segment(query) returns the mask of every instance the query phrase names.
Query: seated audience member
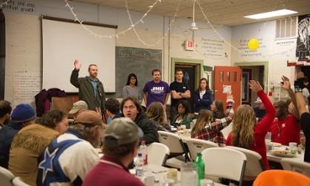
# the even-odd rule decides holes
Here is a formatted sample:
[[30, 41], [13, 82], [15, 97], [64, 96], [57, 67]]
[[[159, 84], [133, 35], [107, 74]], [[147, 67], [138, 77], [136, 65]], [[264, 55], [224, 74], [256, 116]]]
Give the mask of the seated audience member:
[[137, 154], [139, 144], [140, 140], [138, 134], [138, 128], [135, 123], [131, 120], [127, 118], [119, 118], [112, 121], [107, 127], [104, 133], [103, 146], [104, 157], [100, 161], [93, 169], [89, 171], [83, 183], [83, 186], [92, 186], [96, 185], [101, 186], [105, 185], [110, 186], [116, 185], [133, 186], [143, 186], [144, 184], [137, 178], [129, 173], [128, 168], [127, 168]]
[[213, 115], [212, 111], [205, 109], [201, 109], [199, 112], [198, 117], [196, 123], [192, 129], [191, 133], [191, 137], [194, 138], [208, 140], [212, 141], [220, 146], [224, 146], [225, 144], [225, 139], [223, 135], [218, 135], [222, 129], [229, 125], [231, 123], [234, 112], [232, 107], [233, 99], [232, 95], [228, 95], [227, 98], [228, 103], [227, 110], [227, 115], [222, 118], [215, 120], [213, 119]]
[[0, 100], [0, 129], [6, 124], [9, 122], [10, 118], [10, 116], [12, 109], [11, 103], [5, 100]]
[[172, 125], [177, 128], [178, 127], [182, 125], [186, 125], [186, 129], [190, 129], [191, 126], [190, 125], [192, 121], [192, 119], [189, 114], [190, 112], [190, 105], [188, 101], [186, 100], [181, 100], [176, 104], [175, 108], [171, 108], [171, 109], [175, 109], [177, 114], [174, 117], [171, 122], [171, 126]]
[[266, 169], [269, 169], [269, 166], [266, 154], [266, 150], [265, 137], [274, 119], [275, 115], [275, 110], [271, 102], [263, 90], [259, 82], [254, 80], [250, 80], [249, 85], [251, 90], [257, 93], [257, 96], [261, 99], [264, 104], [266, 109], [266, 113], [262, 120], [258, 122], [255, 115], [254, 111], [252, 107], [248, 105], [240, 105], [237, 110], [234, 116], [232, 132], [227, 137], [226, 145], [230, 145], [252, 150], [260, 154], [262, 157], [263, 162]]
[[305, 147], [304, 160], [306, 162], [310, 163], [310, 124], [310, 116], [309, 111], [306, 106], [306, 101], [305, 101], [302, 93], [302, 89], [299, 89], [295, 88], [295, 93], [297, 105], [300, 116], [301, 126], [306, 139]]
[[141, 140], [145, 140], [146, 144], [150, 144], [154, 142], [158, 142], [158, 138], [159, 138], [156, 126], [151, 120], [149, 120], [145, 113], [143, 113], [141, 105], [140, 105], [138, 100], [132, 97], [128, 97], [124, 99], [123, 99], [121, 103], [121, 106], [122, 112], [124, 116], [125, 117], [129, 118], [136, 123], [138, 127], [142, 130], [144, 134]]
[[[287, 104], [287, 103], [283, 101], [279, 101], [274, 104], [274, 105], [276, 112], [276, 118], [279, 120], [275, 120], [270, 128], [270, 130], [272, 134], [272, 141], [275, 142], [281, 143], [283, 145], [288, 145], [290, 141], [291, 142], [296, 142], [298, 145], [300, 142], [300, 134], [301, 126], [299, 122], [299, 116], [297, 110], [295, 109], [296, 107], [297, 109], [295, 96], [291, 88], [290, 82], [288, 78], [284, 76], [282, 78], [283, 82], [282, 87], [283, 88], [288, 91], [290, 97], [293, 102], [288, 105]], [[289, 109], [290, 107], [290, 110], [292, 114], [290, 114]]]
[[74, 120], [80, 112], [84, 110], [88, 110], [88, 106], [86, 102], [82, 100], [78, 100], [80, 101], [75, 102], [73, 105], [72, 109], [69, 111], [68, 116], [69, 120], [69, 124], [71, 124], [75, 121]]
[[106, 123], [109, 124], [113, 119], [121, 117], [120, 112], [120, 104], [118, 100], [114, 98], [109, 98], [105, 103], [105, 107], [106, 111], [107, 119]]
[[9, 169], [14, 175], [22, 178], [24, 182], [30, 185], [36, 185], [36, 181], [38, 169], [38, 158], [39, 156], [49, 144], [53, 138], [57, 137], [60, 133], [64, 133], [68, 127], [68, 121], [67, 116], [64, 112], [57, 110], [51, 110], [43, 115], [42, 118], [38, 119], [35, 123], [28, 125], [22, 128], [14, 138], [11, 145], [9, 161]]
[[103, 125], [100, 116], [94, 111], [88, 110], [86, 111], [82, 111], [77, 117], [73, 125], [71, 125], [67, 133], [61, 135], [53, 140], [47, 147], [39, 159], [37, 185], [81, 185], [87, 173], [93, 166], [99, 162], [99, 155], [95, 148], [95, 147], [99, 147], [103, 133]]
[[43, 116], [36, 121], [38, 123], [45, 126], [52, 126], [50, 127], [57, 131], [61, 134], [65, 133], [68, 129], [68, 118], [67, 113], [66, 115], [63, 111], [57, 110], [50, 110], [50, 111], [44, 114], [43, 115]]
[[164, 112], [165, 112], [163, 106], [161, 102], [153, 102], [148, 108], [146, 112], [147, 117], [152, 121], [154, 121], [154, 123], [157, 127], [157, 130], [160, 131], [170, 131], [171, 129], [170, 125], [168, 124], [167, 123], [167, 119], [164, 117], [166, 116]]
[[220, 100], [214, 100], [212, 104], [211, 105], [211, 110], [213, 114], [213, 118], [214, 120], [219, 119], [220, 119], [226, 116], [225, 111], [224, 113], [224, 109], [223, 102]]
[[33, 108], [30, 105], [26, 104], [18, 104], [12, 112], [11, 121], [1, 129], [0, 130], [0, 166], [1, 166], [8, 169], [9, 157], [10, 149], [12, 141], [14, 137], [18, 132], [22, 128], [30, 124], [34, 123], [35, 117], [35, 112]]
[[265, 107], [262, 101], [258, 96], [256, 100], [254, 103], [256, 106], [253, 107], [253, 109], [255, 113], [256, 117], [258, 120], [259, 121], [263, 118], [266, 112], [265, 109]]

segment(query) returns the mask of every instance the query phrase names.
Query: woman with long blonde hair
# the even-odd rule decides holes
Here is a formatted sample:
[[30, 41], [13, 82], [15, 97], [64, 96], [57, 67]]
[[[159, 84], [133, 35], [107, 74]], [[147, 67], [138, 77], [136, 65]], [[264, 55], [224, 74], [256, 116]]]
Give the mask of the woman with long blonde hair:
[[263, 90], [259, 82], [254, 80], [250, 80], [249, 86], [252, 91], [257, 93], [257, 95], [262, 101], [266, 109], [266, 113], [264, 117], [258, 122], [257, 122], [255, 114], [253, 108], [248, 105], [240, 105], [237, 110], [234, 116], [232, 132], [227, 137], [226, 145], [230, 145], [244, 148], [252, 150], [260, 154], [262, 157], [265, 169], [269, 169], [269, 166], [266, 154], [265, 136], [273, 122], [275, 115], [275, 109], [266, 94]]

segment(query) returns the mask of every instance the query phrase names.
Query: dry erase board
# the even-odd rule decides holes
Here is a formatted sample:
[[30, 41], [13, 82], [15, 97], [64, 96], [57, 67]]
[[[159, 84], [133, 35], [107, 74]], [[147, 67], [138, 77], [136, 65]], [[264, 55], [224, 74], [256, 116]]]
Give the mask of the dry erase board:
[[151, 73], [153, 69], [162, 69], [162, 50], [146, 49], [141, 48], [123, 47], [116, 47], [116, 57], [115, 55], [116, 63], [116, 97], [122, 97], [121, 95], [122, 89], [125, 85], [127, 81], [127, 76], [131, 73], [136, 73], [138, 80], [138, 86], [143, 88], [146, 82], [152, 79]]

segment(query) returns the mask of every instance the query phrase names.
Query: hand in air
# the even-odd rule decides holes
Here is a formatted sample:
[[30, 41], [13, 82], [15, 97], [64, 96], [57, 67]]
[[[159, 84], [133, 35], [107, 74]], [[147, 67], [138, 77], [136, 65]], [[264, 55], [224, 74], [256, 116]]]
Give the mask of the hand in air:
[[283, 82], [282, 84], [281, 82], [281, 87], [285, 89], [285, 90], [289, 90], [291, 87], [290, 83], [289, 78], [283, 75], [281, 78]]
[[249, 83], [249, 87], [253, 92], [257, 92], [263, 89], [262, 88], [262, 87], [259, 82], [254, 80], [250, 80]]
[[76, 61], [75, 59], [74, 64], [76, 70], [80, 70], [81, 66], [80, 62], [77, 60]]

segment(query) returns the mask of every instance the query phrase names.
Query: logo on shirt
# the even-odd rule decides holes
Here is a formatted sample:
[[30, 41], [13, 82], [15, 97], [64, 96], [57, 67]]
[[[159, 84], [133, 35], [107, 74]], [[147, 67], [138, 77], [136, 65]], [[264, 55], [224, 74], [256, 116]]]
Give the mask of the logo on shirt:
[[151, 89], [151, 93], [156, 94], [160, 94], [164, 93], [164, 87], [154, 87]]

